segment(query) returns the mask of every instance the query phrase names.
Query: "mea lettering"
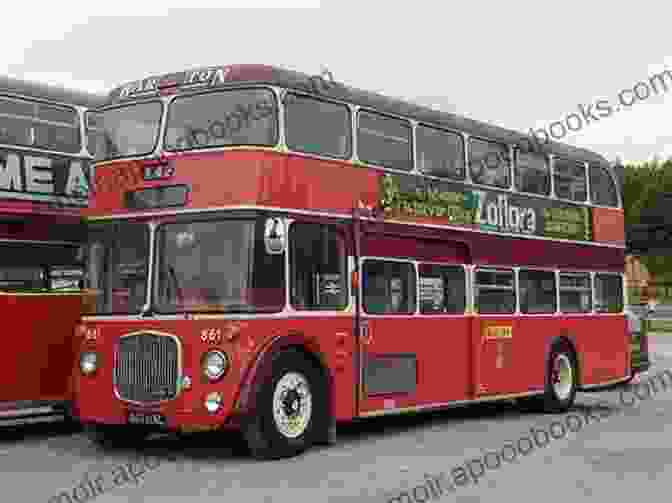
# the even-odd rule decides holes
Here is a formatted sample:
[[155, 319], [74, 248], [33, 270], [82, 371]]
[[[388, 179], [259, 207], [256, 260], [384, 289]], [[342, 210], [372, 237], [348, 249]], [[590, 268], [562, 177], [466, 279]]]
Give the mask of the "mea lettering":
[[217, 144], [219, 140], [231, 137], [245, 128], [248, 128], [255, 121], [260, 120], [272, 115], [274, 112], [274, 104], [266, 101], [260, 101], [246, 106], [238, 104], [235, 111], [225, 115], [221, 120], [212, 121], [207, 128], [196, 128], [189, 126], [184, 126], [187, 134], [177, 138], [175, 147], [179, 149], [191, 148], [213, 144]]
[[86, 198], [89, 194], [88, 178], [83, 161], [79, 160], [71, 161], [42, 156], [26, 155], [15, 152], [0, 152], [0, 190], [5, 191], [43, 194], [57, 196], [67, 196], [77, 198]]

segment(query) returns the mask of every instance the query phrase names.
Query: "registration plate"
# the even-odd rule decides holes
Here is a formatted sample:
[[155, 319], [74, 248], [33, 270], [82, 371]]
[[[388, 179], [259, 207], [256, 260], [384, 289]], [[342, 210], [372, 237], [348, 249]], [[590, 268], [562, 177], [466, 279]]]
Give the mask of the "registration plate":
[[128, 417], [128, 423], [131, 424], [147, 425], [158, 426], [165, 426], [166, 422], [166, 418], [162, 414], [154, 413], [143, 413], [130, 411]]

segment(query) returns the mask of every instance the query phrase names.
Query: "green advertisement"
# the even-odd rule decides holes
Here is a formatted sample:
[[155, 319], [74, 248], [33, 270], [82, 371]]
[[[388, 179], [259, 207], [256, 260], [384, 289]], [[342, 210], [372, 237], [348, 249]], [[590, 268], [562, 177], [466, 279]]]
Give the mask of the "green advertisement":
[[485, 189], [472, 189], [456, 183], [437, 181], [431, 181], [412, 175], [393, 175], [387, 174], [382, 177], [382, 195], [381, 206], [386, 215], [398, 215], [428, 217], [436, 217], [450, 225], [470, 225], [488, 231], [583, 241], [592, 241], [591, 212], [588, 206], [562, 202], [540, 197], [528, 196], [501, 190]]

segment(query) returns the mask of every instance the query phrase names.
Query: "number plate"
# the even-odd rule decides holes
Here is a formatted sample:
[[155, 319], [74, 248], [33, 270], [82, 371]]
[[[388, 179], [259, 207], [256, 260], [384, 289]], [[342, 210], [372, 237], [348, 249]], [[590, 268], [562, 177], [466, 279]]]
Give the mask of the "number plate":
[[151, 413], [129, 412], [128, 419], [129, 424], [149, 425], [156, 426], [166, 426], [166, 418], [161, 414], [155, 413]]

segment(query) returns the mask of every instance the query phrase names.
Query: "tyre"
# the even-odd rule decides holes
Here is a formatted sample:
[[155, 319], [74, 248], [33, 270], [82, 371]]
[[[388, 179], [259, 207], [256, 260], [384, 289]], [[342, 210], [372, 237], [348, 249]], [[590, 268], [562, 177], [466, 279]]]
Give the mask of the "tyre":
[[563, 413], [570, 409], [574, 402], [577, 390], [577, 367], [574, 354], [567, 344], [556, 344], [552, 349], [547, 366], [545, 389], [544, 395], [522, 398], [517, 400], [519, 406], [523, 411], [552, 413]]
[[144, 441], [149, 434], [145, 430], [127, 426], [117, 425], [88, 424], [84, 426], [84, 433], [92, 442], [102, 447], [110, 448], [121, 447], [131, 447], [136, 446]]
[[295, 456], [309, 448], [320, 436], [328, 426], [327, 410], [327, 391], [322, 370], [318, 368], [301, 353], [295, 350], [288, 350], [275, 355], [271, 363], [271, 372], [266, 381], [262, 383], [255, 414], [247, 419], [243, 428], [243, 434], [251, 454], [255, 459], [277, 459]]

